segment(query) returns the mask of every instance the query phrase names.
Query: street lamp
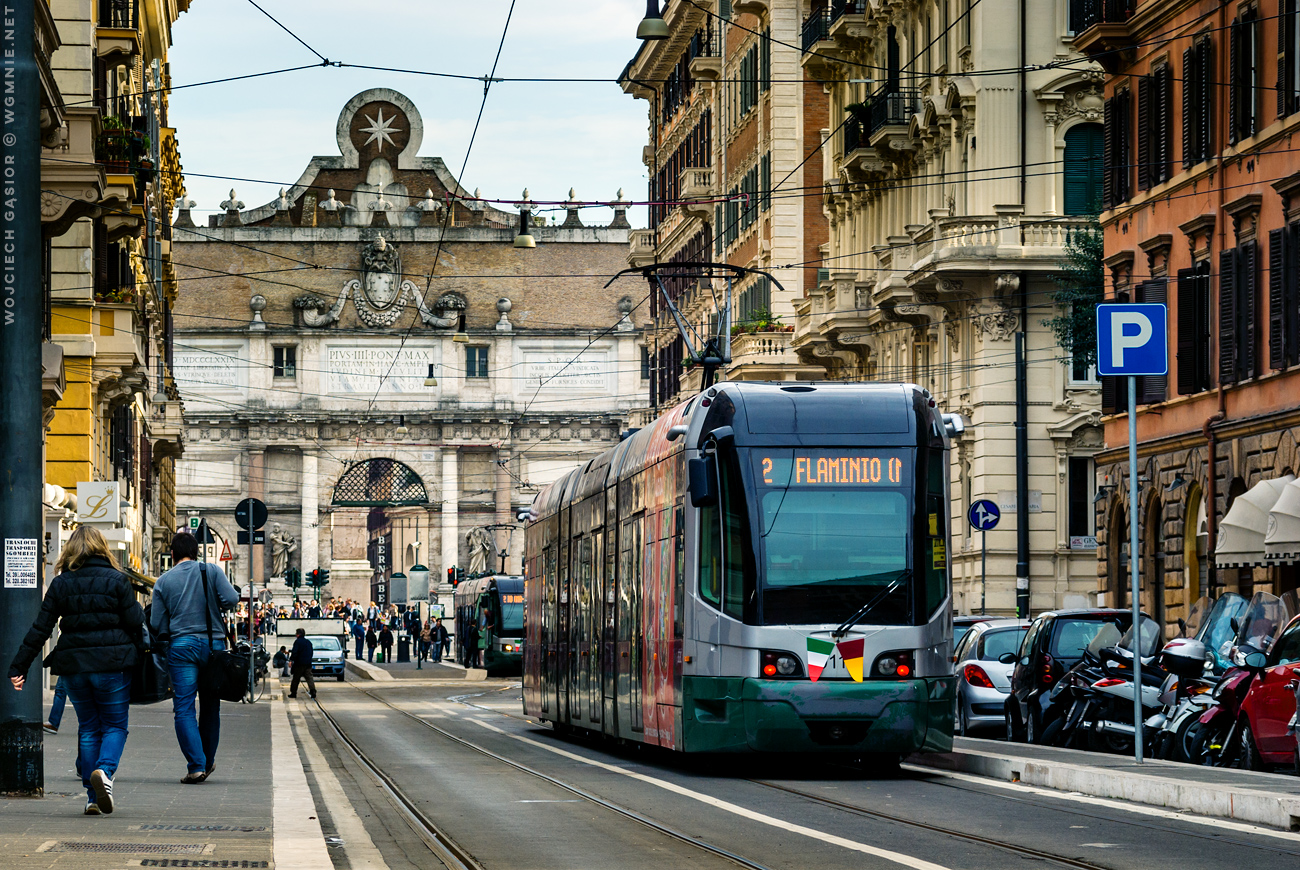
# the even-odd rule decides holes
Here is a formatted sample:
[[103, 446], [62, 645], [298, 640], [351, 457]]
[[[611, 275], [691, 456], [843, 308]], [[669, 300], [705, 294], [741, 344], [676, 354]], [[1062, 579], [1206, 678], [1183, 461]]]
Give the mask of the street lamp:
[[636, 34], [637, 38], [646, 41], [653, 41], [667, 39], [669, 35], [668, 27], [663, 19], [659, 6], [658, 0], [647, 0], [647, 7], [645, 16], [639, 25]]

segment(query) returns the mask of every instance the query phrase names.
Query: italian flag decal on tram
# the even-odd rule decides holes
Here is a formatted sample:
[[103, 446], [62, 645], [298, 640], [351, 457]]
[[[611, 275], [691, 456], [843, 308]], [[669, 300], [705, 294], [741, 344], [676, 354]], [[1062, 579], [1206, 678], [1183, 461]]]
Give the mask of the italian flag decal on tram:
[[807, 642], [808, 660], [807, 662], [810, 680], [814, 682], [818, 680], [821, 673], [825, 667], [830, 656], [835, 651], [835, 644], [829, 640], [812, 637], [808, 637]]
[[858, 638], [838, 642], [837, 649], [847, 670], [854, 681], [863, 682], [863, 668], [864, 638]]

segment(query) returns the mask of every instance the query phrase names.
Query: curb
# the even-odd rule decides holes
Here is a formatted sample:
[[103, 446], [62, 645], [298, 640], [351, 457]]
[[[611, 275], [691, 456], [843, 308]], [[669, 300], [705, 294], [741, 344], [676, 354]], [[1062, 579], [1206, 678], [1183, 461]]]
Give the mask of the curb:
[[363, 679], [377, 681], [396, 681], [395, 677], [383, 669], [370, 663], [348, 659], [345, 663], [345, 670]]
[[[1115, 799], [1191, 813], [1253, 823], [1289, 831], [1300, 831], [1300, 797], [1261, 790], [1183, 781], [1126, 770], [1093, 767], [1065, 762], [1036, 760], [992, 753], [959, 751], [955, 752], [912, 756], [908, 761], [919, 766], [1099, 797]], [[1153, 766], [1175, 765], [1173, 762], [1148, 761]]]

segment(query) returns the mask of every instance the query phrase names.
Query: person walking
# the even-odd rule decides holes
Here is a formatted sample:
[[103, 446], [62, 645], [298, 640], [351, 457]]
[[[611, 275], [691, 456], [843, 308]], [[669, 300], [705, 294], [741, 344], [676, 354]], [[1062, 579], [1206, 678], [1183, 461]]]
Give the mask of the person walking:
[[365, 636], [365, 641], [367, 648], [367, 661], [373, 664], [376, 647], [378, 643], [378, 636], [372, 624], [367, 630]]
[[382, 657], [383, 663], [388, 664], [392, 663], [392, 649], [394, 642], [394, 636], [392, 631], [386, 624], [378, 635], [379, 644], [382, 651]]
[[220, 735], [220, 697], [200, 688], [200, 674], [213, 652], [225, 649], [225, 639], [220, 629], [223, 611], [232, 608], [239, 601], [239, 594], [218, 566], [197, 562], [198, 544], [193, 534], [182, 532], [175, 535], [171, 544], [174, 567], [163, 574], [155, 584], [151, 612], [151, 627], [155, 638], [165, 638], [168, 646], [166, 665], [173, 689], [174, 726], [179, 746], [187, 762], [187, 773], [180, 781], [186, 784], [200, 784], [213, 773]]
[[363, 647], [365, 642], [366, 634], [364, 626], [359, 618], [354, 618], [351, 623], [350, 628], [350, 632], [355, 641], [355, 657], [359, 662], [363, 655]]
[[89, 526], [80, 526], [72, 533], [56, 564], [57, 576], [51, 581], [36, 619], [18, 649], [8, 671], [14, 690], [22, 690], [31, 665], [58, 623], [61, 637], [44, 663], [61, 680], [78, 716], [78, 764], [87, 793], [86, 816], [114, 812], [113, 783], [128, 735], [128, 716], [132, 668], [140, 657], [143, 638], [144, 613], [125, 575], [120, 571], [103, 534]]
[[306, 679], [310, 698], [316, 699], [317, 693], [312, 673], [312, 660], [314, 649], [312, 642], [306, 638], [304, 629], [299, 627], [296, 631], [296, 637], [289, 655], [291, 666], [292, 679], [288, 698], [296, 698], [300, 680]]
[[426, 620], [422, 628], [419, 629], [419, 661], [423, 662], [429, 655], [432, 638], [432, 632], [433, 624], [432, 620]]
[[433, 661], [439, 662], [450, 652], [450, 634], [444, 624], [442, 618], [437, 618], [435, 622], [434, 643], [434, 657]]

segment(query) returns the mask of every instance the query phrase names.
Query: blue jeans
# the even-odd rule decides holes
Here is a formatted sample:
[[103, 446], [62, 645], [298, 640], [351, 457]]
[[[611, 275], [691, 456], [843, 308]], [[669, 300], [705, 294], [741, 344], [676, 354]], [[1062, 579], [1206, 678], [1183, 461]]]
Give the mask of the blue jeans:
[[356, 648], [355, 657], [357, 661], [361, 660], [363, 656], [364, 638], [362, 637], [355, 638], [355, 646]]
[[64, 675], [60, 677], [60, 685], [67, 684], [66, 692], [77, 714], [79, 727], [79, 761], [84, 758], [87, 763], [78, 765], [90, 801], [96, 798], [90, 786], [90, 773], [99, 768], [111, 779], [115, 774], [128, 736], [128, 715], [131, 681], [130, 670]]
[[[220, 736], [220, 698], [214, 694], [199, 693], [199, 672], [209, 659], [211, 651], [225, 649], [225, 640], [213, 637], [210, 648], [207, 635], [192, 635], [175, 638], [170, 645], [167, 664], [173, 691], [174, 724], [178, 742], [186, 760], [189, 774], [213, 769]], [[198, 699], [198, 713], [196, 718], [196, 695]]]
[[63, 678], [59, 678], [56, 683], [50, 714], [47, 721], [56, 731], [59, 727], [64, 714], [67, 697], [67, 687]]

